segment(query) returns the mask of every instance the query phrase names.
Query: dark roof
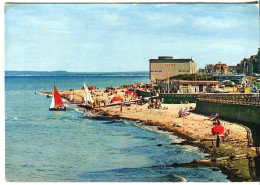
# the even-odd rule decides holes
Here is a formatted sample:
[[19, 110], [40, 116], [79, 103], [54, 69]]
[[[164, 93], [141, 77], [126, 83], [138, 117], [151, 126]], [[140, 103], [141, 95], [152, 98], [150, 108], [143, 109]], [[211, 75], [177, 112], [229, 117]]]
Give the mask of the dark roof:
[[152, 63], [187, 63], [191, 61], [191, 62], [195, 62], [191, 59], [189, 58], [183, 59], [185, 58], [181, 59], [183, 58], [179, 59], [151, 59], [149, 60], [151, 64]]

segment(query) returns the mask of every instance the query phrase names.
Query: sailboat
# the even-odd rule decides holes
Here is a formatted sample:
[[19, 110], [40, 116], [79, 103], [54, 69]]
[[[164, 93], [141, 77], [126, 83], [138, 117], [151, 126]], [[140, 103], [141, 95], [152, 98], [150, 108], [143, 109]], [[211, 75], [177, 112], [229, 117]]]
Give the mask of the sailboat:
[[83, 107], [87, 109], [91, 109], [91, 103], [92, 103], [94, 102], [91, 96], [91, 94], [84, 82], [83, 83], [83, 88], [84, 92], [83, 103], [77, 106]]
[[73, 91], [70, 95], [70, 99], [69, 100], [71, 104], [77, 104], [79, 103], [75, 102], [74, 87], [74, 82], [73, 85]]
[[54, 97], [53, 95], [52, 100], [49, 110], [54, 111], [66, 111], [67, 109], [66, 105], [65, 107], [64, 105], [60, 95], [55, 85], [54, 86]]

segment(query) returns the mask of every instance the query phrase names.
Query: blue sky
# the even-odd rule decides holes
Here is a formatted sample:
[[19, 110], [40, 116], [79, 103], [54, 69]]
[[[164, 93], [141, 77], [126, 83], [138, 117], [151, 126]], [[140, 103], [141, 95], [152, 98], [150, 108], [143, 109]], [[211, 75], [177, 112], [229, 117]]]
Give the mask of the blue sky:
[[149, 71], [149, 58], [156, 58], [161, 55], [168, 55], [177, 58], [192, 58], [197, 63], [199, 68], [211, 63], [223, 62], [229, 65], [235, 65], [243, 59], [257, 53], [259, 45], [259, 8], [254, 4], [139, 4], [135, 5], [130, 4], [11, 4], [5, 7], [5, 70], [26, 70], [47, 71], [62, 70], [74, 72], [102, 72], [125, 71]]

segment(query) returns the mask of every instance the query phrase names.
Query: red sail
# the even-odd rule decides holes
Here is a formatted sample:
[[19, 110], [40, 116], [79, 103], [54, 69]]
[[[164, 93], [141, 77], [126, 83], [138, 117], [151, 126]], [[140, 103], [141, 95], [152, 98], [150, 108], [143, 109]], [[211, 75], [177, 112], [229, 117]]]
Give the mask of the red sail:
[[54, 94], [55, 102], [55, 106], [62, 106], [63, 104], [62, 100], [58, 91], [55, 85], [54, 86]]

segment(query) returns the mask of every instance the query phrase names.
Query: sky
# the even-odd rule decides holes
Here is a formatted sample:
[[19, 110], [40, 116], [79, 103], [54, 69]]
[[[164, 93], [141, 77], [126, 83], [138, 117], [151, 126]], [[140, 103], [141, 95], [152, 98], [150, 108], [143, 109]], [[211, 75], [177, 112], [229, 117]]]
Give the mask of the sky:
[[5, 8], [5, 70], [30, 71], [55, 71], [60, 70], [74, 72], [100, 72], [133, 71], [149, 71], [149, 59], [164, 55], [176, 58], [192, 58], [197, 64], [197, 68], [203, 68], [207, 64], [215, 64], [220, 61], [229, 65], [236, 65], [245, 57], [249, 57], [257, 53], [259, 46], [259, 8], [254, 4], [136, 4], [20, 4], [8, 4]]

